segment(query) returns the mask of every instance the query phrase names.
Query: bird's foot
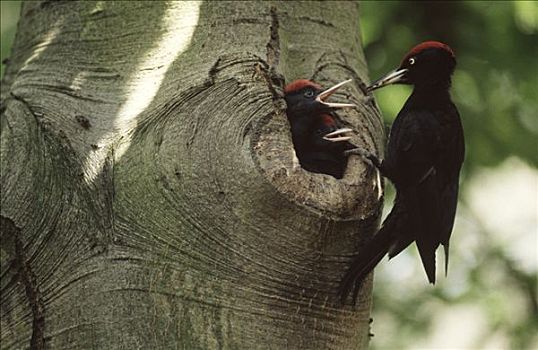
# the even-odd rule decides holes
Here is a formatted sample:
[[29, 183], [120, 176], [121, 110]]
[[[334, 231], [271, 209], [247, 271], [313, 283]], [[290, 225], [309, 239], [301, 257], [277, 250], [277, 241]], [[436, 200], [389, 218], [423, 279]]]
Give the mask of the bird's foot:
[[345, 155], [349, 155], [353, 154], [358, 155], [364, 159], [369, 160], [376, 168], [380, 168], [381, 163], [377, 156], [372, 153], [361, 148], [358, 148], [358, 147], [353, 149], [347, 150], [344, 153]]
[[367, 158], [373, 154], [361, 148], [357, 147], [349, 150], [347, 150], [344, 152], [346, 155], [350, 155], [353, 154], [358, 155], [364, 158], [369, 159]]
[[325, 135], [323, 138], [324, 140], [332, 142], [343, 142], [351, 140], [351, 136], [346, 136], [346, 134], [353, 131], [352, 129], [348, 128], [341, 128]]

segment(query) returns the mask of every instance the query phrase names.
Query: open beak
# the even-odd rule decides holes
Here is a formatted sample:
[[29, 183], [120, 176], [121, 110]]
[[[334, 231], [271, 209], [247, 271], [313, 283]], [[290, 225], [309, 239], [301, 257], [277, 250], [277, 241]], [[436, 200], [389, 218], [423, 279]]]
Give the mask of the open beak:
[[372, 91], [387, 85], [398, 83], [405, 83], [407, 78], [406, 74], [409, 70], [405, 68], [403, 69], [398, 69], [391, 72], [376, 81], [370, 85], [367, 89], [368, 91]]
[[336, 92], [339, 88], [348, 83], [352, 81], [352, 79], [351, 79], [344, 81], [333, 86], [328, 89], [323, 91], [319, 93], [315, 100], [317, 102], [326, 107], [336, 109], [344, 108], [349, 107], [356, 107], [356, 105], [355, 104], [345, 103], [337, 103], [325, 102], [326, 99]]
[[349, 141], [351, 138], [351, 136], [345, 136], [345, 133], [346, 134], [353, 131], [352, 129], [348, 128], [342, 128], [327, 134], [322, 138], [324, 139], [331, 142], [340, 142]]

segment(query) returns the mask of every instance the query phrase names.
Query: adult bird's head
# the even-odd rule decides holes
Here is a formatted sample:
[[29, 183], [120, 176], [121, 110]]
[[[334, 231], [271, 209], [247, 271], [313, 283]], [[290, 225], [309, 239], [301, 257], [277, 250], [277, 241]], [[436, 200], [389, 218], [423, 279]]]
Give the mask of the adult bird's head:
[[336, 103], [326, 102], [327, 99], [341, 87], [351, 81], [350, 79], [337, 84], [326, 90], [322, 90], [321, 86], [309, 80], [303, 79], [296, 80], [286, 86], [284, 90], [285, 95], [285, 99], [287, 103], [287, 111], [288, 115], [303, 115], [307, 116], [334, 111], [334, 110], [347, 107], [355, 107], [355, 104], [345, 103]]
[[392, 84], [408, 84], [420, 87], [440, 87], [447, 88], [450, 84], [450, 78], [456, 65], [455, 55], [452, 49], [447, 45], [443, 43], [435, 41], [426, 41], [412, 48], [405, 56], [398, 68], [371, 84], [367, 89], [370, 91]]

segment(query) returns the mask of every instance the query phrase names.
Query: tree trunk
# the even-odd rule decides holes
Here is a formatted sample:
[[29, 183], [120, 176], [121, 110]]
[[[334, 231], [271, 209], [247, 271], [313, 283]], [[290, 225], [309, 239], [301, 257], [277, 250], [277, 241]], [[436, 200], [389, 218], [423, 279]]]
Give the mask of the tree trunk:
[[312, 78], [325, 86], [352, 77], [355, 82], [344, 93], [360, 107], [338, 115], [358, 132], [353, 142], [371, 150], [379, 149], [383, 126], [375, 105], [362, 93], [367, 71], [360, 44], [358, 5], [351, 2], [66, 2], [47, 1], [24, 3], [11, 58], [2, 87], [1, 148], [2, 217], [1, 290], [1, 348], [144, 349], [354, 349], [367, 347], [371, 281], [363, 285], [356, 307], [340, 305], [335, 292], [353, 254], [379, 223], [378, 177], [354, 155], [342, 180], [301, 170], [295, 157], [282, 96], [283, 79]]

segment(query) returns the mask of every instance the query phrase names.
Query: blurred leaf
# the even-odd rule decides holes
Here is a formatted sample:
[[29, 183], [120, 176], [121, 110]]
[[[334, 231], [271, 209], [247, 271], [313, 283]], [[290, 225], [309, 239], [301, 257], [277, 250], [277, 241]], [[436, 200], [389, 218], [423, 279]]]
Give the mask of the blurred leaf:
[[0, 70], [0, 78], [3, 78], [5, 66], [4, 63], [9, 56], [11, 52], [11, 47], [15, 34], [16, 27], [18, 20], [20, 11], [21, 1], [0, 1], [1, 25], [1, 33], [0, 56], [1, 67]]

